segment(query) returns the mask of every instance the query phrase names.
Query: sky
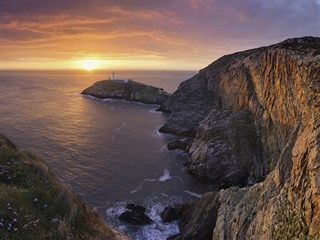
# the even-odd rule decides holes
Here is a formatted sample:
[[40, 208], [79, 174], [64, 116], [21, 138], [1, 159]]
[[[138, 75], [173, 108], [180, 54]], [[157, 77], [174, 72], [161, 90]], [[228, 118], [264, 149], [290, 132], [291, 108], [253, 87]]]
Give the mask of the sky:
[[202, 68], [223, 55], [238, 51], [272, 44], [292, 37], [313, 36], [320, 36], [320, 0], [0, 0], [0, 70], [11, 69], [78, 69], [85, 68], [89, 70], [93, 68], [108, 69], [152, 69], [195, 70]]

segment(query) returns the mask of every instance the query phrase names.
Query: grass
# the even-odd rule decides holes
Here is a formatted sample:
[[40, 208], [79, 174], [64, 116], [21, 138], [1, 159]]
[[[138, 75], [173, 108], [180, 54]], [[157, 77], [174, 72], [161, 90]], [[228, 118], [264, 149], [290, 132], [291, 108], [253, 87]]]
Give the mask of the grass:
[[7, 139], [0, 134], [0, 239], [8, 240], [51, 239], [104, 239], [108, 240], [121, 239], [121, 235], [103, 223], [96, 213], [89, 209], [83, 204], [78, 196], [70, 190], [70, 187], [64, 185], [52, 174], [50, 170], [44, 162], [32, 153], [18, 149]]
[[277, 208], [276, 217], [276, 223], [272, 227], [272, 239], [279, 240], [313, 240], [320, 239], [320, 232], [312, 236], [308, 235], [309, 233], [309, 228], [305, 220], [304, 216], [300, 213], [296, 212], [287, 200], [283, 200], [285, 201]]

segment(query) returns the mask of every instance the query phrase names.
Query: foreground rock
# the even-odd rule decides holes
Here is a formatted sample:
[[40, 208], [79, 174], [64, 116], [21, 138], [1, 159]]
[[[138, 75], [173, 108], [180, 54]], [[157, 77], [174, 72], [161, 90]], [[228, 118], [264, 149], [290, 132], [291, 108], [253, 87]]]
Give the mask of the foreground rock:
[[180, 204], [173, 206], [166, 207], [161, 213], [161, 218], [163, 222], [172, 222], [172, 221], [180, 219], [184, 213], [188, 211], [188, 210], [191, 206], [190, 204], [186, 203], [184, 204]]
[[132, 80], [125, 81], [113, 80], [105, 80], [97, 82], [90, 87], [83, 90], [82, 94], [91, 96], [102, 99], [107, 98], [112, 98], [123, 99], [129, 101], [133, 101], [140, 102], [148, 104], [161, 104], [171, 95], [167, 93], [162, 89], [158, 88], [148, 85], [132, 81]]
[[[181, 227], [181, 236], [195, 236], [204, 232], [211, 232], [206, 239], [320, 239], [320, 88], [320, 38], [307, 37], [287, 40], [278, 44], [224, 56], [200, 71], [197, 75], [181, 84], [179, 88], [161, 107], [173, 112], [167, 123], [163, 127], [161, 131], [196, 137], [189, 151], [191, 158], [187, 163], [190, 172], [196, 176], [228, 187], [233, 186], [254, 185], [246, 188], [232, 187], [221, 191], [207, 204], [196, 205], [192, 210], [192, 215], [185, 225], [191, 226], [204, 221], [200, 212], [213, 212], [210, 226], [205, 230], [195, 227], [191, 234], [190, 229]], [[205, 195], [199, 203], [207, 200]], [[196, 114], [197, 105], [201, 114]], [[190, 105], [192, 112], [187, 111]]]
[[217, 216], [219, 206], [217, 203], [217, 193], [206, 193], [194, 206], [187, 211], [179, 222], [179, 226], [181, 233], [171, 237], [170, 240], [191, 240], [195, 239], [200, 240], [204, 240], [211, 239], [212, 235], [212, 230], [215, 224]]
[[50, 240], [61, 239], [68, 239], [91, 240], [101, 239], [116, 240], [128, 240], [128, 238], [111, 227], [104, 224], [97, 214], [83, 204], [79, 197], [67, 186], [61, 183], [51, 172], [48, 166], [39, 158], [30, 152], [16, 148], [7, 138], [0, 134], [0, 231], [0, 239], [46, 239]]
[[182, 139], [180, 140], [175, 140], [171, 142], [168, 145], [167, 143], [168, 150], [178, 150], [189, 151], [190, 148], [192, 144], [192, 142], [194, 140], [190, 139]]
[[142, 206], [137, 205], [133, 204], [128, 204], [127, 207], [128, 211], [123, 212], [119, 217], [120, 220], [127, 223], [134, 225], [145, 225], [150, 224], [154, 221], [148, 217], [145, 213], [146, 210], [147, 209]]

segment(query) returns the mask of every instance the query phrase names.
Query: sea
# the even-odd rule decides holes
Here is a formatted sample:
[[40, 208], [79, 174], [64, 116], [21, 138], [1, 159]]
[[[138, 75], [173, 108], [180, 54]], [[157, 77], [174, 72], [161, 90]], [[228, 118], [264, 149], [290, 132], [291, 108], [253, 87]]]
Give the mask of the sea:
[[[10, 139], [19, 147], [31, 150], [41, 157], [50, 166], [54, 174], [79, 194], [85, 203], [96, 210], [106, 223], [119, 229], [137, 240], [162, 240], [179, 232], [177, 221], [170, 223], [162, 223], [160, 216], [161, 211], [167, 206], [179, 203], [196, 201], [205, 192], [213, 188], [199, 182], [187, 173], [183, 162], [188, 156], [180, 151], [169, 151], [165, 145], [175, 137], [168, 134], [162, 134], [158, 131], [168, 118], [168, 114], [155, 111], [159, 106], [153, 105], [148, 105], [120, 100], [106, 99], [101, 100], [81, 95], [81, 91], [95, 82], [106, 79], [111, 75], [111, 71], [0, 71], [0, 132]], [[197, 72], [185, 71], [118, 71], [117, 76], [160, 87], [169, 92], [174, 92], [181, 82], [193, 76]], [[118, 218], [128, 203], [140, 204], [147, 208], [146, 214], [154, 220], [153, 224], [145, 226], [131, 226], [119, 221]]]

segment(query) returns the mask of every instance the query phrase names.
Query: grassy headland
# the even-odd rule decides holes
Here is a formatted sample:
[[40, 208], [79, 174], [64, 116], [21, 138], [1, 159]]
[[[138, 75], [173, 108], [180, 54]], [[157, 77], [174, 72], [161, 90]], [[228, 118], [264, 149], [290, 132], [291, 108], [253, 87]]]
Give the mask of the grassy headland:
[[47, 165], [40, 159], [30, 152], [18, 149], [10, 141], [0, 134], [0, 239], [6, 240], [25, 239], [23, 240], [40, 239], [105, 239], [107, 240], [128, 239], [104, 224], [95, 212], [89, 209], [84, 205], [76, 194], [71, 191], [69, 187], [61, 183], [51, 172]]

